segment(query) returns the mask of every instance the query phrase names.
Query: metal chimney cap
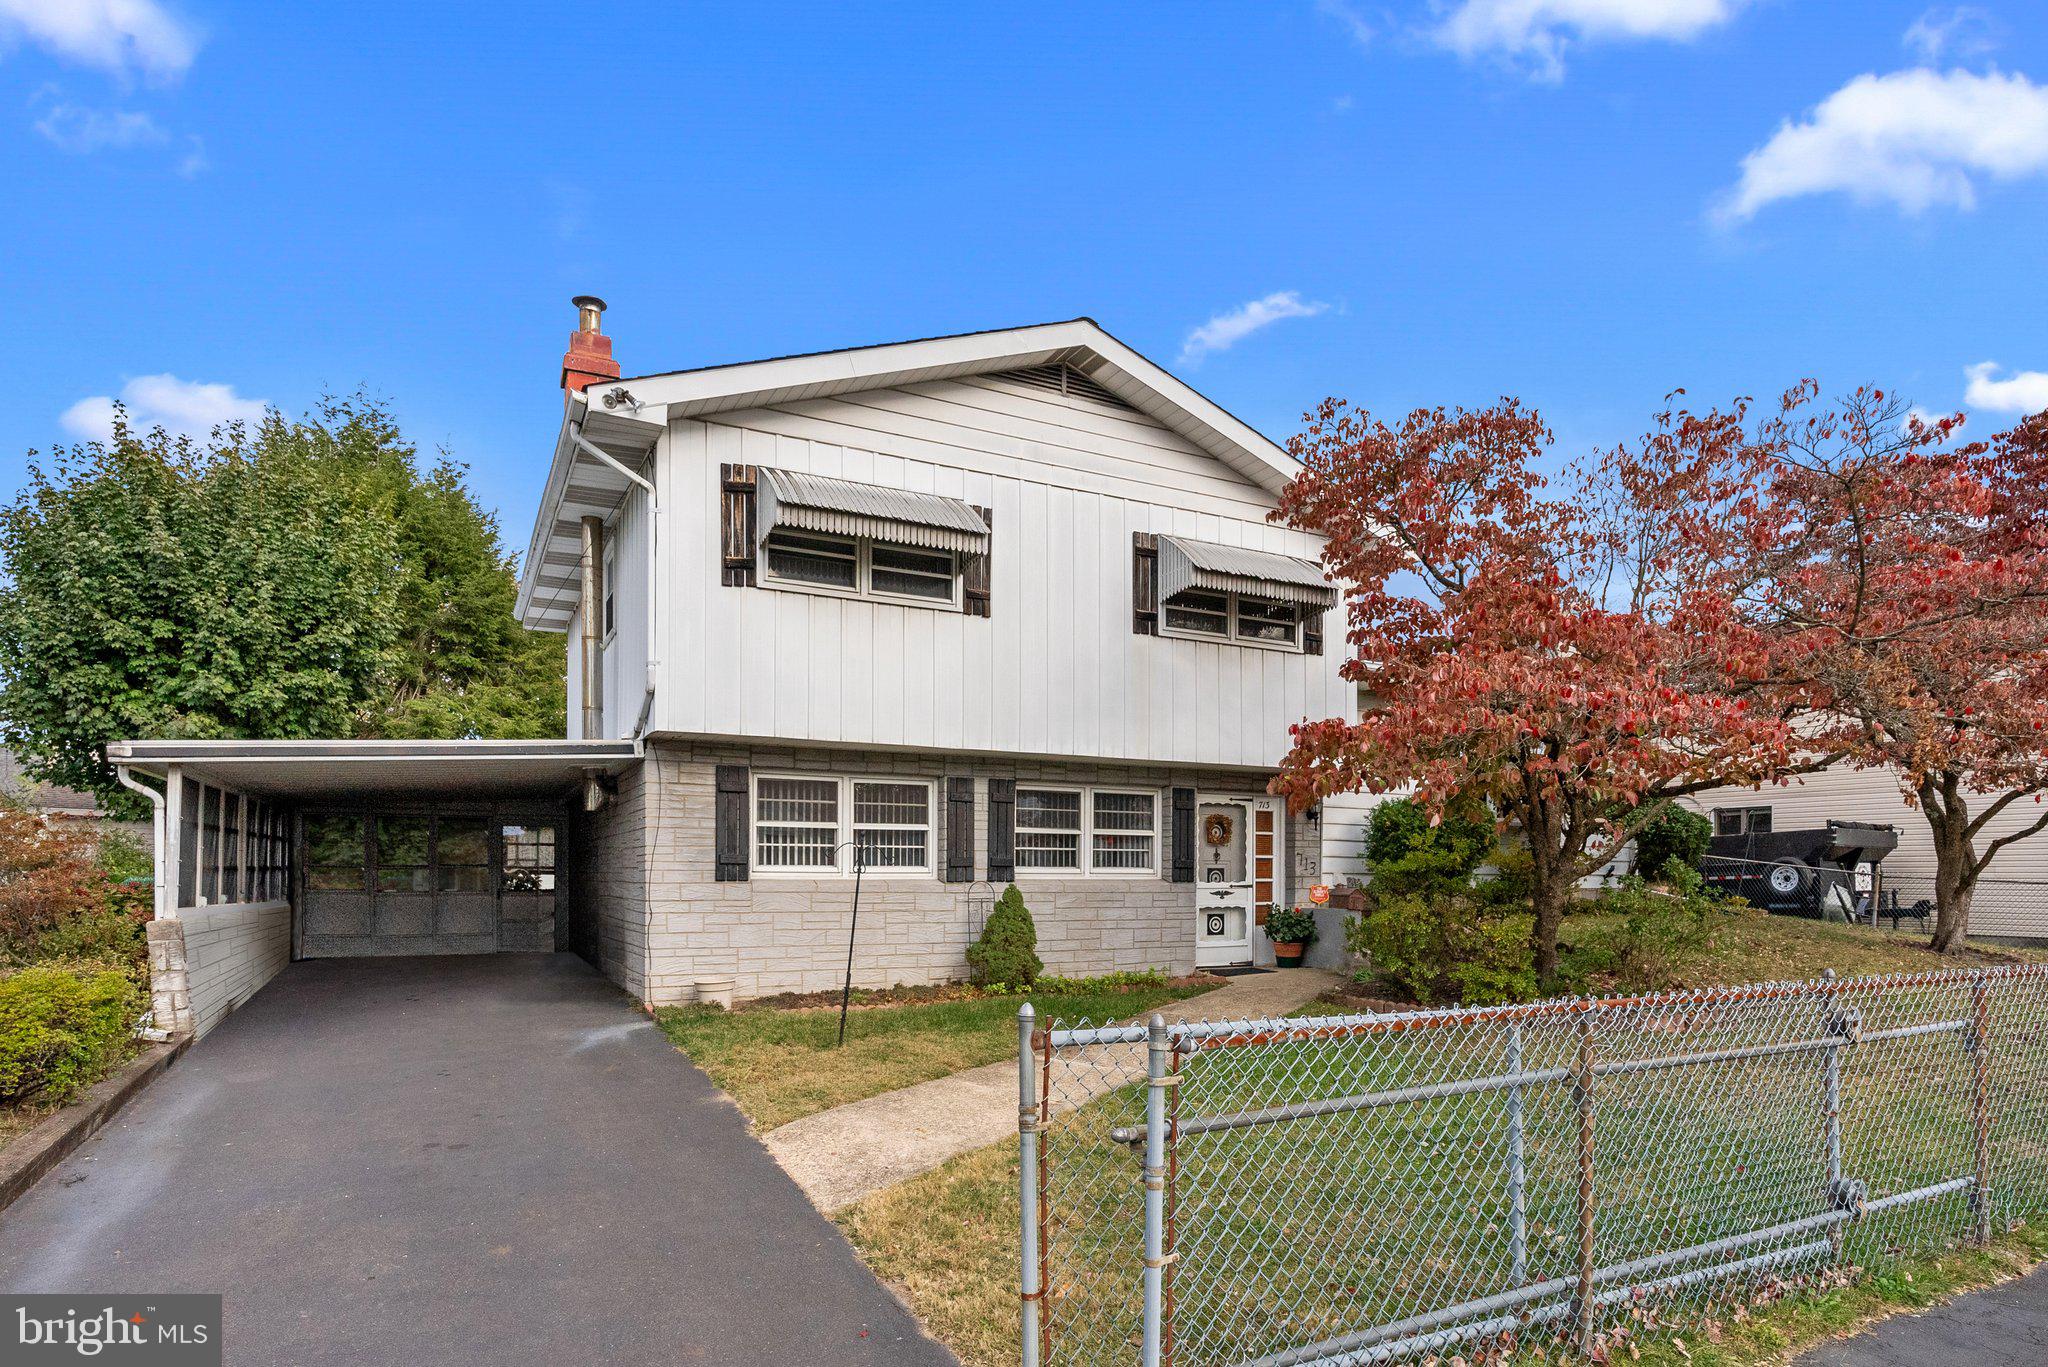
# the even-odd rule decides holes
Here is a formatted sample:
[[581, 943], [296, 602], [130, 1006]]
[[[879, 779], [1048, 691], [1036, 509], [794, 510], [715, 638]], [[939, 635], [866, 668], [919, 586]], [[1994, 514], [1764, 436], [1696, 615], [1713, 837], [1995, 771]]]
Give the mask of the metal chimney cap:
[[607, 306], [604, 300], [596, 296], [588, 295], [580, 295], [572, 298], [572, 305], [580, 310], [587, 307], [594, 308], [600, 312], [606, 310]]

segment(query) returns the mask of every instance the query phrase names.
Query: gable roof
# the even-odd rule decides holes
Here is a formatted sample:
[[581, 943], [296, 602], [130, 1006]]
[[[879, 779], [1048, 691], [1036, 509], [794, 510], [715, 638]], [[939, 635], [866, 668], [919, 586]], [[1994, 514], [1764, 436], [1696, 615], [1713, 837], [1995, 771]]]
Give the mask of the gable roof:
[[[1138, 411], [1173, 430], [1260, 488], [1277, 494], [1299, 470], [1298, 463], [1270, 439], [1104, 330], [1089, 318], [793, 355], [755, 361], [624, 377], [592, 389], [627, 388], [643, 410], [663, 410], [670, 421], [876, 389], [1054, 364], [1069, 365]], [[577, 518], [587, 513], [609, 513], [631, 488], [627, 481], [577, 449], [569, 437], [569, 422], [585, 423], [584, 435], [635, 469], [644, 452], [618, 449], [593, 430], [607, 415], [593, 408], [585, 421], [586, 398], [567, 411], [523, 574], [517, 611], [529, 625], [563, 629], [573, 608]]]

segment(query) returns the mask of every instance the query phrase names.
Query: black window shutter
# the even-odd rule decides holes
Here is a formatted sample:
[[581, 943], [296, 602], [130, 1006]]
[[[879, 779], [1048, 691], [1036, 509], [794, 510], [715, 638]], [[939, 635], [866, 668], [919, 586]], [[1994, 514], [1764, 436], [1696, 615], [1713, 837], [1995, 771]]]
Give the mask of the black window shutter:
[[1152, 533], [1134, 532], [1133, 537], [1133, 634], [1159, 635], [1157, 577], [1157, 537]]
[[1304, 607], [1302, 621], [1302, 645], [1304, 653], [1308, 655], [1322, 655], [1324, 643], [1323, 632], [1325, 612]]
[[721, 583], [726, 586], [753, 586], [756, 582], [756, 474], [756, 466], [721, 464], [720, 535], [722, 560]]
[[[964, 557], [962, 566], [963, 586], [963, 610], [965, 615], [986, 618], [991, 617], [991, 564], [993, 545], [991, 536], [989, 547], [981, 553]], [[992, 530], [992, 510], [976, 505], [970, 505], [974, 510]]]
[[968, 777], [948, 777], [946, 785], [946, 858], [945, 881], [951, 883], [972, 882], [974, 878], [974, 818], [973, 779]]
[[1172, 811], [1171, 832], [1172, 844], [1171, 881], [1177, 883], [1191, 883], [1195, 881], [1195, 816], [1196, 794], [1194, 789], [1177, 787], [1172, 790]]
[[744, 765], [717, 765], [716, 769], [715, 826], [715, 882], [747, 881], [749, 876], [749, 771]]
[[1014, 846], [1014, 812], [1016, 781], [1009, 779], [990, 779], [989, 786], [987, 877], [991, 883], [1009, 883], [1015, 878]]

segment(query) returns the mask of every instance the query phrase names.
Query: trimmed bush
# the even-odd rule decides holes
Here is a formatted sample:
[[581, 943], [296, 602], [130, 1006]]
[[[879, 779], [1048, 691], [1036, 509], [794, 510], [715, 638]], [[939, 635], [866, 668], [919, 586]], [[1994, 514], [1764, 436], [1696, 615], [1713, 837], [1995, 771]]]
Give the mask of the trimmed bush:
[[108, 1071], [124, 1052], [147, 999], [139, 983], [120, 967], [93, 961], [39, 963], [0, 980], [0, 1106], [31, 1100], [61, 1104]]
[[1712, 823], [1704, 816], [1672, 804], [1637, 833], [1635, 872], [1652, 882], [1664, 880], [1670, 865], [1675, 862], [1687, 870], [1698, 870], [1707, 852], [1712, 833]]
[[996, 985], [1021, 986], [1032, 984], [1043, 972], [1044, 964], [1035, 951], [1036, 940], [1035, 925], [1017, 887], [1013, 884], [1007, 887], [986, 921], [979, 940], [966, 951], [973, 983], [980, 986]]

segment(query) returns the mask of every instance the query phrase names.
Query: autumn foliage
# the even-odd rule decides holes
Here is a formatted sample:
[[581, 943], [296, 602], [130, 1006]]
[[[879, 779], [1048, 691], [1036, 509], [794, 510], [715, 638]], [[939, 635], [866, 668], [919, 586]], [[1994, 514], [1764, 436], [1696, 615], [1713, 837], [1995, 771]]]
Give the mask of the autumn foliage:
[[1348, 677], [1365, 686], [1370, 701], [1358, 723], [1331, 719], [1300, 724], [1275, 787], [1299, 803], [1358, 789], [1383, 792], [1412, 785], [1436, 811], [1458, 794], [1479, 793], [1529, 848], [1534, 909], [1533, 956], [1539, 977], [1555, 976], [1559, 925], [1577, 884], [1674, 797], [1731, 781], [1769, 781], [1796, 763], [1788, 720], [1763, 689], [1763, 650], [1716, 577], [1735, 559], [1717, 531], [1750, 495], [1756, 462], [1742, 414], [1667, 414], [1648, 439], [1572, 469], [1556, 490], [1537, 468], [1553, 438], [1538, 416], [1510, 399], [1484, 411], [1418, 409], [1394, 427], [1331, 400], [1289, 447], [1305, 465], [1275, 515], [1326, 537], [1325, 564], [1347, 585]]
[[1894, 395], [1864, 389], [1831, 406], [1818, 405], [1809, 384], [1793, 391], [1753, 438], [1768, 457], [1760, 493], [1740, 517], [1733, 597], [1739, 614], [1769, 643], [1772, 674], [1801, 704], [1804, 743], [1854, 766], [1886, 770], [1929, 825], [1936, 861], [1937, 949], [1959, 948], [1968, 930], [1971, 893], [1995, 856], [2013, 842], [2048, 828], [2048, 809], [2038, 797], [2048, 786], [2048, 414], [2037, 415], [1985, 442], [1958, 441], [1959, 418], [1921, 421]]

